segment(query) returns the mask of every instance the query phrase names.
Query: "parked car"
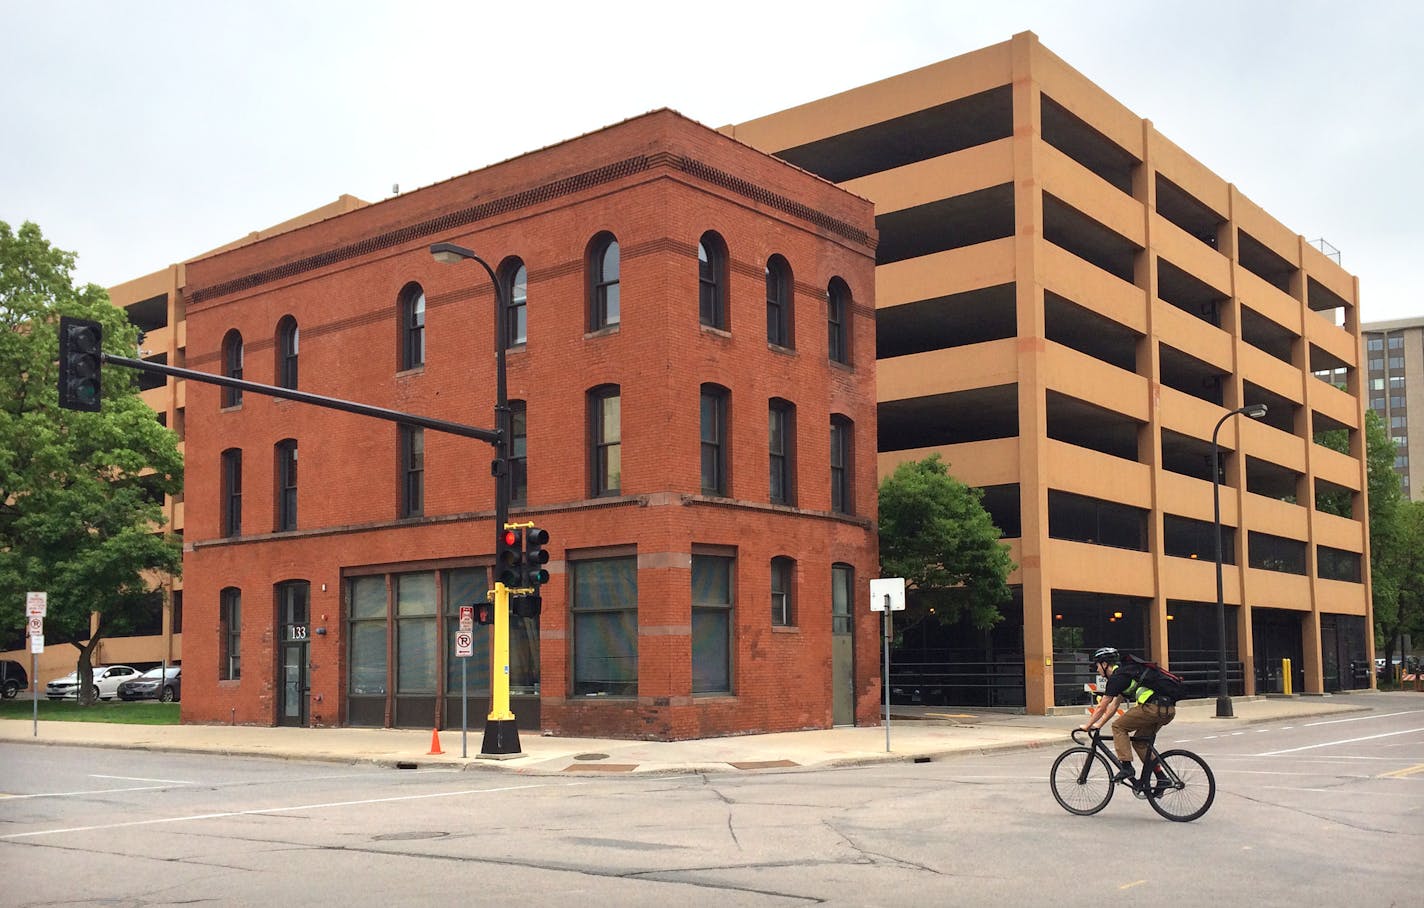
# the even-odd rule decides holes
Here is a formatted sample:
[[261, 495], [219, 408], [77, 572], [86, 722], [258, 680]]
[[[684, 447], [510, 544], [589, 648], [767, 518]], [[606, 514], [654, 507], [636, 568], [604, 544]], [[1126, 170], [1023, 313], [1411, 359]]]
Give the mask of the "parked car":
[[0, 660], [0, 694], [5, 699], [14, 699], [20, 691], [29, 688], [29, 682], [27, 674], [21, 662], [10, 660]]
[[159, 666], [145, 672], [136, 678], [124, 681], [117, 687], [117, 695], [122, 700], [129, 701], [134, 700], [157, 699], [163, 702], [179, 701], [181, 694], [181, 666], [169, 666], [165, 679], [163, 667]]
[[[93, 690], [98, 699], [111, 699], [116, 696], [118, 687], [123, 682], [137, 677], [139, 673], [136, 669], [126, 665], [93, 667]], [[58, 679], [53, 680], [46, 685], [46, 695], [50, 700], [77, 699], [79, 681], [77, 671]]]

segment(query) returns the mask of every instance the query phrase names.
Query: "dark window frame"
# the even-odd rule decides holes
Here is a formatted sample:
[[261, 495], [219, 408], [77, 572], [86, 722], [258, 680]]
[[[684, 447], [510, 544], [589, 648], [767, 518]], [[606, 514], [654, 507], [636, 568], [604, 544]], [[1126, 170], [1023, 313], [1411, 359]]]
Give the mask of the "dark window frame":
[[794, 284], [793, 275], [787, 260], [778, 253], [768, 259], [765, 267], [767, 312], [767, 343], [785, 349], [794, 349]]
[[[638, 575], [636, 554], [628, 554], [595, 559], [575, 559], [569, 561], [570, 579], [570, 652], [569, 667], [570, 691], [574, 697], [591, 696], [636, 699], [638, 695]], [[631, 634], [622, 641], [632, 664], [632, 678], [590, 678], [585, 676], [587, 647], [594, 647], [597, 641], [609, 640], [620, 625]], [[585, 587], [580, 573], [594, 570], [595, 566], [613, 562], [626, 562], [622, 567], [631, 582], [632, 601], [586, 600], [583, 594]], [[591, 624], [597, 624], [597, 628], [585, 628]]]
[[[736, 558], [732, 555], [710, 554], [693, 551], [692, 556], [691, 578], [692, 582], [692, 642], [691, 662], [693, 695], [728, 695], [734, 692], [734, 642], [736, 586]], [[711, 620], [719, 623], [718, 638], [720, 655], [719, 664], [710, 672], [705, 664], [705, 658], [699, 661], [698, 642], [706, 637], [697, 631], [704, 630]], [[699, 584], [699, 574], [706, 578], [706, 570], [726, 571], [723, 578], [726, 591], [726, 601], [715, 601], [700, 595], [710, 584]]]
[[[242, 379], [244, 372], [244, 345], [241, 333], [235, 328], [230, 330], [225, 334], [222, 344], [223, 375], [229, 378]], [[226, 408], [242, 406], [243, 393], [240, 388], [222, 387], [221, 392], [221, 407]]]
[[[768, 405], [769, 502], [794, 507], [797, 501], [796, 488], [796, 407], [792, 402], [778, 398], [771, 398]], [[780, 451], [777, 447], [778, 427], [781, 435]], [[781, 489], [778, 495], [778, 484]]]
[[399, 371], [407, 371], [423, 367], [426, 362], [426, 314], [427, 304], [425, 292], [419, 283], [410, 283], [401, 291], [399, 308], [400, 328], [400, 356]]
[[242, 531], [242, 448], [228, 448], [221, 453], [221, 466], [222, 536], [230, 538], [240, 536]]
[[725, 497], [730, 496], [730, 433], [729, 428], [730, 392], [726, 387], [705, 382], [701, 387], [699, 401], [701, 493], [708, 496]]
[[[602, 385], [588, 391], [588, 412], [587, 421], [590, 457], [589, 461], [590, 475], [590, 497], [616, 496], [621, 494], [621, 388], [617, 385]], [[615, 428], [615, 437], [610, 437], [604, 414], [605, 403], [615, 397], [618, 401], [618, 424]], [[616, 484], [612, 467], [615, 459], [617, 463]]]
[[727, 268], [728, 258], [726, 245], [721, 236], [714, 231], [708, 231], [702, 235], [698, 243], [699, 307], [699, 324], [724, 331], [728, 326], [728, 283]]
[[241, 676], [241, 589], [234, 587], [226, 587], [221, 590], [219, 615], [221, 650], [219, 657], [219, 681], [238, 681]]
[[833, 414], [830, 423], [830, 460], [831, 510], [836, 513], [851, 515], [855, 513], [853, 474], [853, 450], [854, 424], [849, 418], [839, 414]]
[[613, 234], [605, 232], [596, 236], [590, 245], [587, 266], [589, 285], [589, 321], [590, 331], [597, 331], [621, 325], [621, 246]]
[[828, 357], [829, 361], [850, 366], [851, 358], [849, 320], [854, 300], [848, 285], [843, 279], [836, 277], [831, 280], [827, 293]]
[[296, 530], [297, 524], [298, 442], [293, 438], [286, 438], [274, 445], [276, 496], [276, 511], [275, 528], [277, 532]]
[[855, 567], [849, 563], [837, 562], [831, 565], [832, 612], [832, 634], [846, 634], [853, 633], [854, 621], [855, 586]]
[[419, 427], [400, 425], [398, 431], [399, 486], [400, 490], [399, 513], [400, 518], [414, 518], [424, 516], [425, 487], [424, 480], [424, 430]]
[[509, 400], [511, 429], [509, 450], [510, 472], [510, 504], [526, 504], [528, 495], [527, 434], [527, 402], [520, 400]]
[[278, 386], [294, 390], [298, 388], [299, 327], [294, 317], [290, 314], [285, 316], [278, 322], [275, 342], [276, 358], [275, 372]]
[[506, 304], [506, 348], [520, 347], [527, 344], [527, 323], [528, 271], [523, 261], [517, 257], [511, 257], [502, 264], [499, 274], [501, 286]]
[[776, 627], [797, 627], [795, 587], [796, 561], [788, 556], [775, 556], [770, 562], [771, 626]]

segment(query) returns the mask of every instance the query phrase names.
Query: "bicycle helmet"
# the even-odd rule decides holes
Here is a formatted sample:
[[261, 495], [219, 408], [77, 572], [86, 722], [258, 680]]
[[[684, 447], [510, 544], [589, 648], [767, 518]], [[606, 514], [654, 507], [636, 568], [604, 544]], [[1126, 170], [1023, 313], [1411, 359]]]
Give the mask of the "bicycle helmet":
[[1117, 664], [1120, 660], [1120, 653], [1116, 648], [1110, 647], [1101, 647], [1093, 652], [1091, 659], [1093, 664], [1104, 662], [1111, 664]]

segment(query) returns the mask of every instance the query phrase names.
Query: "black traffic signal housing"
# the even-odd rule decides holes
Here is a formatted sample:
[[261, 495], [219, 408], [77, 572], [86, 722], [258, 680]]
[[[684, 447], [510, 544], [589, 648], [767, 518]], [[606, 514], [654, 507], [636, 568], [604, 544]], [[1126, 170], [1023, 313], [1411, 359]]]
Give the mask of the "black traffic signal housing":
[[547, 530], [532, 526], [525, 530], [524, 563], [525, 586], [532, 587], [537, 591], [539, 585], [549, 582], [549, 571], [544, 567], [550, 559], [549, 552], [544, 549], [550, 538]]
[[494, 622], [494, 604], [490, 602], [474, 602], [474, 611], [475, 623], [479, 625], [492, 625]]
[[512, 598], [512, 611], [515, 617], [522, 618], [539, 619], [542, 609], [542, 598], [538, 593], [517, 596]]
[[500, 531], [498, 538], [498, 549], [496, 555], [496, 579], [510, 589], [524, 587], [524, 530], [519, 528], [505, 528]]
[[59, 368], [58, 387], [60, 407], [76, 411], [99, 412], [101, 402], [102, 328], [99, 322], [65, 316], [61, 316], [59, 332]]

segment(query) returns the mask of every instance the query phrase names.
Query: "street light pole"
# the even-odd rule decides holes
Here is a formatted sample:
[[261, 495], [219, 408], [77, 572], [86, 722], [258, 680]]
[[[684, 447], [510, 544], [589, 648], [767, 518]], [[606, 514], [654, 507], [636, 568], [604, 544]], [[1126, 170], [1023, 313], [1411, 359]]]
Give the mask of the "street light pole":
[[[508, 521], [511, 473], [509, 458], [512, 431], [506, 381], [507, 308], [505, 290], [492, 267], [472, 250], [447, 241], [430, 245], [430, 254], [441, 263], [453, 263], [468, 260], [478, 263], [488, 275], [494, 289], [496, 310], [495, 321], [495, 427], [497, 435], [492, 472], [495, 484], [494, 551], [499, 551], [499, 539]], [[509, 703], [509, 644], [510, 614], [508, 589], [498, 579], [494, 585], [494, 643], [491, 664], [491, 700], [480, 756], [505, 757], [521, 754], [516, 720]]]
[[[1216, 718], [1232, 718], [1234, 714], [1228, 688], [1225, 609], [1224, 600], [1222, 535], [1219, 486], [1220, 476], [1218, 434], [1223, 424], [1234, 415], [1241, 414], [1258, 419], [1266, 414], [1267, 406], [1263, 404], [1253, 404], [1231, 410], [1220, 418], [1213, 428], [1211, 469], [1213, 488], [1218, 639], [1218, 661], [1219, 683]], [[1241, 524], [1238, 518], [1238, 533]]]

